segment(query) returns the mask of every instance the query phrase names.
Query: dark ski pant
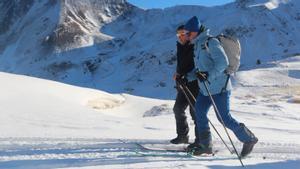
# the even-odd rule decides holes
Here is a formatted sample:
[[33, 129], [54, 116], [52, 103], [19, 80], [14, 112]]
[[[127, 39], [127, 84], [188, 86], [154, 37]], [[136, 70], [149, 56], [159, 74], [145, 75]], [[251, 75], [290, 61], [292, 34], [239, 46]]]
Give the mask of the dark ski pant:
[[[226, 91], [219, 94], [213, 95], [213, 97], [222, 119], [223, 120], [226, 127], [233, 131], [233, 132], [240, 141], [245, 143], [246, 142], [252, 141], [253, 138], [251, 133], [248, 133], [246, 129], [245, 131], [245, 126], [240, 123], [233, 118], [230, 113], [230, 96], [231, 92], [230, 91]], [[196, 105], [196, 121], [198, 129], [199, 134], [201, 135], [201, 133], [205, 133], [210, 130], [209, 125], [208, 119], [207, 115], [209, 110], [212, 105], [211, 98], [210, 100], [209, 96], [204, 96], [203, 94], [199, 93], [197, 98]], [[222, 121], [221, 120], [216, 113], [216, 117], [217, 116], [219, 121]], [[201, 139], [200, 142], [201, 144]]]
[[[185, 111], [189, 104], [188, 100], [187, 100], [185, 95], [182, 90], [178, 87], [177, 87], [178, 92], [173, 110], [175, 115], [176, 125], [176, 129], [178, 136], [187, 136], [189, 131], [189, 126], [188, 126], [186, 113]], [[188, 88], [194, 96], [196, 99], [199, 92], [199, 88], [197, 80], [190, 82], [187, 85]], [[195, 113], [191, 107], [189, 106], [191, 116], [194, 121], [195, 127], [195, 133], [196, 139], [198, 138], [197, 131], [196, 123], [195, 118]], [[191, 97], [190, 100], [191, 100], [193, 105], [196, 103], [194, 101]]]

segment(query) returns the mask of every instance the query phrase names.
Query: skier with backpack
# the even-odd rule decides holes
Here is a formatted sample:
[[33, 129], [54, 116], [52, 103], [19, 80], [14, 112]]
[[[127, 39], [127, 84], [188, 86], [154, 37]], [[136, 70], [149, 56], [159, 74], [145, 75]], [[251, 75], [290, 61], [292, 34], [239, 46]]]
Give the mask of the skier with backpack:
[[[198, 95], [199, 91], [198, 81], [195, 79], [191, 81], [183, 81], [187, 79], [182, 78], [195, 68], [194, 57], [194, 45], [190, 43], [184, 31], [184, 25], [180, 25], [176, 30], [178, 39], [177, 44], [177, 63], [176, 72], [173, 78], [176, 82], [177, 92], [176, 100], [173, 109], [174, 115], [175, 113], [176, 127], [177, 137], [169, 141], [173, 144], [180, 144], [185, 143], [186, 145], [189, 141], [189, 137], [188, 135], [189, 131], [189, 127], [185, 110], [188, 107], [189, 103], [183, 92], [178, 88], [178, 83], [184, 83], [191, 92], [195, 98]], [[195, 116], [195, 111], [189, 105], [190, 114], [195, 124], [195, 140], [199, 139], [196, 125]], [[195, 105], [194, 101], [192, 104]]]
[[[258, 141], [257, 137], [242, 123], [240, 123], [231, 116], [230, 111], [230, 103], [231, 85], [230, 74], [234, 73], [239, 68], [239, 57], [232, 57], [233, 54], [239, 52], [239, 45], [232, 46], [232, 50], [226, 43], [226, 40], [230, 42], [226, 36], [221, 36], [213, 37], [209, 34], [209, 30], [202, 25], [201, 26], [198, 19], [195, 15], [185, 24], [184, 28], [190, 40], [194, 45], [194, 52], [198, 62], [195, 64], [199, 67], [185, 77], [190, 81], [197, 78], [200, 82], [200, 92], [197, 97], [197, 100], [195, 105], [196, 109], [196, 121], [199, 134], [199, 139], [187, 147], [187, 150], [195, 155], [210, 154], [212, 153], [212, 139], [207, 115], [210, 107], [213, 106], [215, 110], [218, 120], [222, 123], [227, 134], [231, 142], [232, 141], [226, 130], [228, 127], [243, 144], [242, 150], [239, 156], [239, 158], [247, 156], [252, 150], [254, 146]], [[236, 152], [235, 146], [234, 148]]]

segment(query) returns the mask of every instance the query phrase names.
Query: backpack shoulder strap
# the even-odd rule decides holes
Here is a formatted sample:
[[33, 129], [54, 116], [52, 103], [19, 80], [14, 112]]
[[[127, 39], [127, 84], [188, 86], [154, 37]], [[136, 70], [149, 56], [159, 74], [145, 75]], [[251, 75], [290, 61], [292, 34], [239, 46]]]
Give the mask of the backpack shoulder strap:
[[227, 76], [227, 78], [224, 86], [221, 90], [221, 93], [225, 92], [227, 88], [230, 78], [230, 74], [226, 74]]
[[220, 40], [218, 38], [213, 36], [209, 36], [205, 41], [203, 45], [202, 44], [202, 49], [204, 49], [208, 51], [209, 49], [209, 41], [214, 38]]
[[211, 39], [215, 39], [219, 41], [221, 43], [222, 38], [226, 38], [226, 35], [220, 34], [216, 36], [209, 36], [205, 42], [206, 47], [208, 48], [209, 46], [209, 42]]

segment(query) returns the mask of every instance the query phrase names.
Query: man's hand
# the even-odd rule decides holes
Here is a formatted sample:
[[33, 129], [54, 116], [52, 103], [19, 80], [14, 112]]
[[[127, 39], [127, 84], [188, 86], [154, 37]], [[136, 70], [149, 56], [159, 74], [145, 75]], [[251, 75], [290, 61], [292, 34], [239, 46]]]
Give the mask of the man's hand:
[[196, 74], [196, 75], [200, 82], [207, 81], [209, 75], [208, 72], [197, 71]]
[[188, 79], [184, 76], [177, 76], [176, 80], [179, 84], [183, 85], [187, 85], [188, 81]]

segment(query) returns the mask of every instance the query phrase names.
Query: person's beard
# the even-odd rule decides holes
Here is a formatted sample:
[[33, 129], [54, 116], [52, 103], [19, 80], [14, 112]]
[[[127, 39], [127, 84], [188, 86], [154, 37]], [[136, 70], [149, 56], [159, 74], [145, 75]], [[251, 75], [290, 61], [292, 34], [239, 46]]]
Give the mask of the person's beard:
[[186, 43], [189, 41], [182, 42], [184, 41], [178, 40], [178, 42], [182, 45], [188, 44]]

